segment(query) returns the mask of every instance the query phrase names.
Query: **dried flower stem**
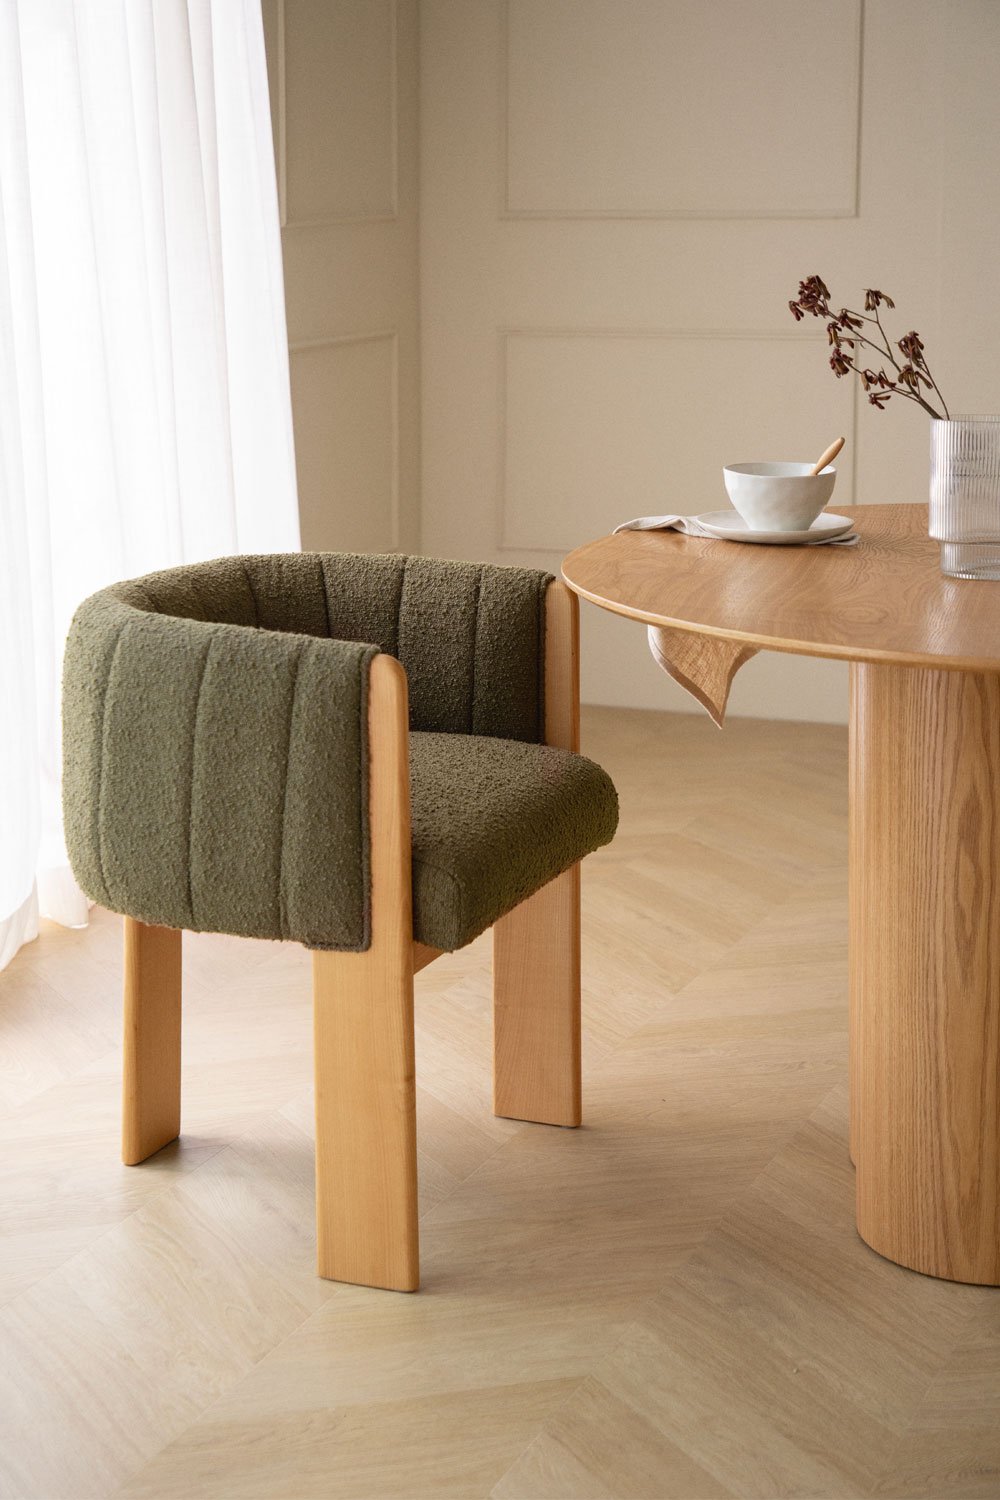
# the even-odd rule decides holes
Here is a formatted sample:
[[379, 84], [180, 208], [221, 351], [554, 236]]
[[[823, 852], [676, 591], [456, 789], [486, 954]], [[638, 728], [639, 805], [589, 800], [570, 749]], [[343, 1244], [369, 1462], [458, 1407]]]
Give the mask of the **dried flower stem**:
[[[902, 368], [892, 353], [891, 345], [876, 311], [875, 318], [864, 318], [865, 322], [877, 324], [884, 342], [884, 348], [866, 338], [861, 332], [855, 331], [857, 342], [864, 344], [878, 354], [880, 358], [887, 359], [898, 372]], [[934, 418], [939, 418], [941, 414], [918, 394], [897, 386], [892, 394], [901, 396], [916, 402], [920, 405]], [[924, 368], [936, 391], [937, 387], [924, 364]], [[852, 316], [865, 317], [861, 313]], [[947, 417], [947, 407], [944, 413]]]
[[[834, 349], [829, 361], [837, 379], [853, 371], [858, 375], [871, 403], [881, 411], [892, 396], [899, 396], [919, 404], [933, 419], [950, 419], [946, 403], [925, 359], [923, 342], [914, 330], [908, 333], [895, 344], [907, 363], [900, 365], [879, 313], [881, 303], [892, 309], [895, 304], [889, 296], [877, 289], [866, 289], [864, 313], [843, 307], [836, 312], [830, 307], [830, 292], [818, 275], [800, 282], [798, 299], [788, 304], [797, 322], [808, 314], [826, 319], [829, 340]], [[859, 345], [869, 348], [878, 356], [881, 367], [877, 371], [856, 364], [855, 353]], [[921, 386], [935, 393], [944, 411], [938, 411], [921, 392]], [[878, 343], [863, 331], [865, 323], [877, 329], [882, 342]], [[895, 373], [896, 379], [886, 372], [886, 362]]]

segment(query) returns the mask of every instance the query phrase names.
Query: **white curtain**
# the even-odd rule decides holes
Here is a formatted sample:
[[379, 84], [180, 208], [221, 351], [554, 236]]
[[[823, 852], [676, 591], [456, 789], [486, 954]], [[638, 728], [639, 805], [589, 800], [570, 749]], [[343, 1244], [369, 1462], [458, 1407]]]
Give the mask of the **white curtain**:
[[0, 968], [37, 930], [38, 912], [72, 926], [87, 922], [87, 903], [68, 872], [59, 811], [59, 683], [62, 649], [72, 612], [83, 597], [108, 582], [174, 564], [237, 552], [295, 550], [299, 546], [279, 231], [260, 0], [0, 0]]

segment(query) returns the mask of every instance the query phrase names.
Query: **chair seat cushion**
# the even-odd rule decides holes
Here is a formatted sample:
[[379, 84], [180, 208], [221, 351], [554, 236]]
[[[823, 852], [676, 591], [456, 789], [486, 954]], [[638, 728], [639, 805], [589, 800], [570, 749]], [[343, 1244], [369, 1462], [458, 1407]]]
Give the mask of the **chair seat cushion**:
[[537, 890], [614, 836], [618, 817], [617, 795], [612, 781], [599, 766], [578, 754], [531, 743], [462, 734], [419, 732], [410, 737], [413, 863], [414, 935], [419, 942], [447, 951], [462, 947]]

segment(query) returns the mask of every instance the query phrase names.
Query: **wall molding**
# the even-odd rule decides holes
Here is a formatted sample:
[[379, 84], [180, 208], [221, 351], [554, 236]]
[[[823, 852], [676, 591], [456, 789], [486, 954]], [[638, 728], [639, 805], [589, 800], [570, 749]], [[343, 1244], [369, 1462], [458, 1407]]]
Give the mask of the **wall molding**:
[[509, 134], [510, 103], [509, 92], [510, 62], [510, 0], [497, 0], [499, 8], [500, 47], [499, 60], [499, 198], [498, 217], [502, 220], [639, 221], [688, 220], [716, 221], [789, 220], [838, 220], [859, 218], [862, 147], [863, 64], [866, 0], [858, 0], [855, 26], [852, 119], [854, 131], [853, 170], [853, 194], [844, 206], [821, 211], [790, 208], [755, 210], [726, 208], [687, 210], [668, 206], [646, 209], [563, 209], [556, 207], [536, 209], [519, 208], [511, 202]]
[[[512, 341], [521, 338], [536, 340], [553, 339], [565, 340], [672, 341], [686, 340], [806, 343], [827, 346], [825, 327], [817, 331], [784, 330], [592, 327], [572, 325], [565, 327], [512, 326], [497, 328], [497, 477], [494, 505], [495, 551], [502, 553], [531, 554], [549, 563], [565, 554], [566, 548], [558, 543], [549, 547], [527, 546], [508, 540], [507, 487], [509, 350]], [[860, 383], [855, 380], [847, 436], [851, 449], [852, 493], [856, 494], [857, 464], [857, 437]]]
[[389, 76], [390, 137], [391, 145], [390, 180], [390, 201], [386, 210], [371, 214], [339, 214], [309, 218], [289, 218], [287, 190], [287, 134], [286, 29], [286, 0], [277, 0], [277, 49], [276, 60], [277, 82], [277, 176], [280, 224], [282, 230], [297, 230], [357, 225], [395, 223], [399, 217], [399, 131], [400, 125], [398, 47], [399, 19], [398, 0], [390, 0]]
[[397, 328], [384, 329], [314, 337], [289, 342], [289, 356], [326, 349], [369, 343], [388, 342], [390, 346], [390, 537], [388, 551], [401, 551], [401, 507], [400, 484], [401, 458], [399, 333]]

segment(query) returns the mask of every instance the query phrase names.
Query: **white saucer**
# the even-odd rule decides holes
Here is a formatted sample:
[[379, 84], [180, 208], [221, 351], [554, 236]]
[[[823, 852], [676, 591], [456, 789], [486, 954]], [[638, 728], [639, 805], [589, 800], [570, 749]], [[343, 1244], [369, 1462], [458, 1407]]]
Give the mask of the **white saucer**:
[[782, 545], [803, 544], [807, 545], [830, 541], [851, 531], [855, 523], [847, 517], [824, 512], [805, 531], [774, 531], [752, 530], [736, 511], [730, 510], [701, 514], [695, 518], [701, 527], [713, 537], [734, 541]]

